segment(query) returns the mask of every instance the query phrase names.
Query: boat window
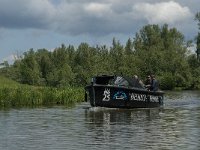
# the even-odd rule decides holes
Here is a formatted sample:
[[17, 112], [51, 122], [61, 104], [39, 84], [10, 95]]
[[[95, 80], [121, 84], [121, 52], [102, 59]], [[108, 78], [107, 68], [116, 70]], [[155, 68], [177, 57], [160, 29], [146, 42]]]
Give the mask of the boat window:
[[118, 76], [118, 78], [117, 76], [114, 82], [115, 85], [122, 86], [129, 86], [129, 84], [127, 80], [126, 80], [122, 77]]

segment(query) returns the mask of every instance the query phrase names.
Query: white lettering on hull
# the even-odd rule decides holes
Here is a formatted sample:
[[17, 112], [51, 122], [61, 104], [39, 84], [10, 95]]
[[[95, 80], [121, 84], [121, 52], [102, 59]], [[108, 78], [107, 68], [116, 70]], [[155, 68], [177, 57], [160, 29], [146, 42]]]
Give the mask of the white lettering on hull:
[[142, 101], [146, 102], [144, 101], [154, 102], [158, 102], [160, 101], [160, 97], [159, 96], [149, 95], [143, 94], [133, 93], [129, 93], [129, 98], [127, 97], [125, 93], [124, 94], [123, 96], [125, 97], [116, 97], [119, 96], [115, 94], [112, 99], [111, 96], [110, 89], [108, 88], [107, 90], [107, 88], [104, 90], [103, 97], [102, 101], [109, 101], [113, 99], [114, 99], [128, 100], [129, 99], [131, 101]]
[[159, 102], [159, 96], [156, 96], [150, 95], [150, 101], [153, 102]]
[[141, 94], [131, 93], [130, 96], [130, 100], [144, 101], [146, 100], [146, 95], [145, 94]]
[[146, 101], [148, 98], [150, 101], [151, 102], [159, 102], [159, 96], [148, 95], [144, 94], [130, 93], [130, 100], [141, 101]]
[[105, 89], [103, 94], [104, 98], [103, 96], [103, 101], [110, 101], [110, 89]]

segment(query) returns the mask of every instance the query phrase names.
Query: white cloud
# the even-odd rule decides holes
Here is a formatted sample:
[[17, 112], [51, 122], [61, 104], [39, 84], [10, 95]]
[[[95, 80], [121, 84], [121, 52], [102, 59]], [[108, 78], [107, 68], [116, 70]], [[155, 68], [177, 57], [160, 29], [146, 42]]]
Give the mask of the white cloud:
[[106, 4], [96, 3], [90, 3], [84, 6], [86, 11], [90, 13], [99, 15], [109, 13], [107, 12], [111, 12], [110, 4]]
[[[187, 3], [185, 0], [173, 1], [160, 2], [160, 0], [123, 0], [125, 1], [117, 0], [71, 0], [14, 0], [0, 0], [0, 28], [13, 29], [22, 29], [27, 28], [48, 30], [59, 33], [67, 35], [95, 35], [120, 34], [135, 33], [136, 29], [146, 24], [147, 20], [151, 24], [161, 24], [166, 23], [172, 25], [176, 27], [177, 23], [183, 22], [189, 18], [193, 18], [193, 15], [190, 10], [185, 3]], [[185, 1], [184, 6], [181, 5], [181, 1]]]
[[[37, 17], [42, 16], [42, 17], [44, 20], [46, 16], [46, 19], [50, 19], [54, 18], [54, 16], [56, 12], [57, 11], [55, 6], [47, 0], [30, 0], [27, 2], [25, 2], [26, 6], [26, 10], [28, 11], [28, 15], [34, 16]], [[26, 11], [25, 13], [27, 13]]]
[[[140, 29], [148, 23], [151, 24], [158, 24], [162, 25], [166, 22], [170, 27], [174, 27], [176, 28], [185, 35], [186, 39], [194, 39], [194, 38], [198, 32], [197, 22], [194, 21], [194, 14], [199, 11], [199, 0], [122, 0], [46, 0], [0, 0], [0, 60], [10, 55], [15, 53], [16, 50], [26, 50], [30, 48], [49, 48], [58, 46], [61, 43], [78, 44], [84, 41], [94, 44], [100, 43], [105, 44], [112, 43], [112, 38], [114, 37], [125, 43], [128, 38], [132, 38]], [[11, 56], [5, 59], [11, 60], [15, 57]]]
[[153, 4], [147, 3], [139, 3], [134, 6], [133, 7], [133, 8], [136, 12], [140, 14], [140, 17], [144, 16], [148, 21], [151, 24], [161, 24], [165, 23], [170, 24], [174, 24], [178, 22], [184, 21], [193, 16], [193, 15], [188, 7], [182, 6], [180, 4], [173, 1], [168, 1], [170, 2], [162, 2]]

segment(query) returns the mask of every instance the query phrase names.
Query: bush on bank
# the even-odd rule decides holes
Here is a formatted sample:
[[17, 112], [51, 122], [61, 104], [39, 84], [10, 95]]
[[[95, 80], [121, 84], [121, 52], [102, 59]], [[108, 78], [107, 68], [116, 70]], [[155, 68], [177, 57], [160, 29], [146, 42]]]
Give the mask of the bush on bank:
[[80, 102], [84, 100], [84, 90], [83, 88], [73, 87], [60, 88], [40, 87], [36, 87], [20, 85], [19, 86], [9, 87], [8, 86], [0, 87], [0, 108], [19, 107], [28, 107], [43, 106], [62, 105], [67, 105], [65, 106], [76, 104], [74, 103]]

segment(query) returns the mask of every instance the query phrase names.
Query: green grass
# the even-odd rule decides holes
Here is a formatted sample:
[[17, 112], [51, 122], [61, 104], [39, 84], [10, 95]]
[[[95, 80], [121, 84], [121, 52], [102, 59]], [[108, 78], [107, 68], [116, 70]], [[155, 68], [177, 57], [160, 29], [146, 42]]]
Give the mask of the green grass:
[[4, 77], [0, 76], [0, 108], [25, 107], [49, 106], [57, 105], [61, 105], [70, 106], [75, 104], [78, 102], [82, 102], [84, 99], [84, 89], [82, 88], [72, 87], [60, 88], [42, 87], [38, 87], [26, 85], [23, 85]]
[[15, 87], [21, 85], [19, 83], [5, 77], [1, 76], [0, 77], [0, 87], [13, 87], [14, 86]]

